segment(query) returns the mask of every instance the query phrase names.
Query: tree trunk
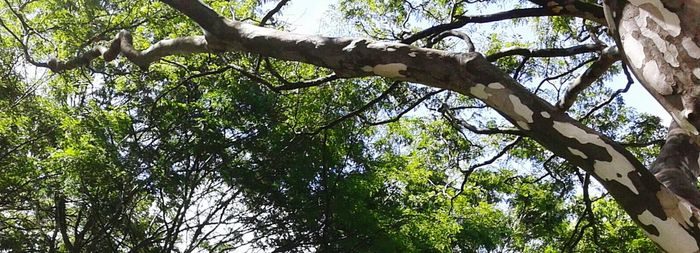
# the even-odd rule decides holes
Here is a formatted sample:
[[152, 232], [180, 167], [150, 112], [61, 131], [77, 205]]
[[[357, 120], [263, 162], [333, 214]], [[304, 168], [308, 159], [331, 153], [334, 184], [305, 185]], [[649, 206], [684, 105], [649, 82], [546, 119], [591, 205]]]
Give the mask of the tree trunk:
[[669, 188], [673, 192], [691, 203], [697, 207], [700, 206], [700, 192], [696, 186], [699, 169], [698, 161], [700, 150], [693, 136], [673, 122], [670, 127], [666, 142], [656, 160], [651, 166], [650, 170], [657, 178], [661, 182]]
[[623, 53], [623, 59], [641, 83], [660, 103], [672, 116], [674, 121], [670, 126], [667, 140], [658, 157], [651, 167], [651, 172], [675, 194], [691, 203], [696, 207], [700, 207], [700, 192], [697, 188], [697, 178], [700, 174], [698, 155], [700, 151], [698, 131], [700, 127], [700, 89], [696, 87], [700, 82], [700, 17], [700, 1], [688, 0], [635, 0], [629, 1], [605, 0], [605, 13], [608, 25]]

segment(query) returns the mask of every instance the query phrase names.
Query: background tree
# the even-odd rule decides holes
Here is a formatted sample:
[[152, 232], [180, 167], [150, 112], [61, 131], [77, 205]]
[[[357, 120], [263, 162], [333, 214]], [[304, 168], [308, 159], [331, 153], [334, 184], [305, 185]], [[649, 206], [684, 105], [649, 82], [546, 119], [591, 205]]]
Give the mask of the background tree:
[[[13, 251], [88, 252], [99, 251], [293, 251], [495, 251], [499, 252], [588, 251], [648, 252], [657, 246], [668, 252], [698, 252], [698, 209], [693, 206], [697, 173], [695, 137], [693, 80], [697, 34], [693, 29], [698, 6], [692, 1], [609, 2], [605, 13], [601, 2], [575, 1], [344, 1], [338, 4], [338, 14], [366, 39], [302, 35], [283, 32], [285, 24], [274, 19], [289, 1], [265, 4], [255, 1], [51, 1], [3, 1], [0, 14], [1, 69], [0, 134], [0, 194], [0, 249]], [[619, 59], [623, 58], [675, 119], [662, 150], [664, 130], [657, 117], [637, 113], [618, 97], [634, 83]], [[495, 32], [478, 37], [481, 27], [495, 22], [495, 27], [528, 25], [538, 33], [531, 38]], [[601, 84], [620, 73], [626, 73], [626, 85], [615, 91]], [[475, 14], [477, 8], [494, 9], [487, 14]], [[660, 184], [645, 164], [669, 187]], [[681, 71], [669, 72], [670, 67], [684, 66]]]

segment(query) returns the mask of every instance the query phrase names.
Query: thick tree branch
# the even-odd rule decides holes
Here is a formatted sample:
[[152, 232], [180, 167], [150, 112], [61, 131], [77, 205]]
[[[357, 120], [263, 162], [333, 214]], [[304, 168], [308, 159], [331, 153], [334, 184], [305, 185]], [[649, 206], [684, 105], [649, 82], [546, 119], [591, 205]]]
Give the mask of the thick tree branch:
[[650, 170], [657, 178], [675, 193], [692, 203], [696, 206], [700, 206], [700, 192], [697, 188], [698, 176], [700, 176], [700, 168], [698, 164], [698, 156], [700, 149], [695, 141], [688, 132], [678, 127], [674, 121], [669, 128], [669, 132], [666, 140], [657, 159], [651, 166]]
[[565, 94], [557, 104], [557, 107], [565, 111], [569, 109], [577, 99], [577, 97], [583, 90], [591, 85], [601, 77], [612, 65], [614, 63], [621, 59], [616, 46], [612, 46], [605, 49], [596, 61], [595, 60], [584, 73], [568, 85]]
[[74, 248], [67, 231], [67, 219], [65, 198], [61, 193], [56, 193], [54, 198], [55, 204], [55, 216], [54, 218], [56, 222], [56, 226], [57, 226], [59, 230], [64, 244], [67, 249], [71, 252], [75, 252]]
[[[669, 240], [669, 236], [682, 236], [687, 243], [683, 249], [697, 248], [700, 237], [700, 214], [690, 203], [679, 198], [662, 185], [634, 156], [618, 143], [573, 119], [531, 92], [491, 63], [479, 53], [455, 53], [437, 50], [417, 48], [401, 43], [377, 42], [364, 39], [334, 38], [293, 34], [225, 19], [207, 6], [196, 0], [162, 0], [167, 4], [179, 11], [201, 26], [208, 33], [207, 38], [215, 39], [221, 45], [218, 49], [235, 52], [242, 51], [286, 60], [303, 62], [331, 69], [341, 77], [381, 76], [398, 80], [424, 84], [432, 87], [451, 90], [461, 94], [477, 98], [496, 110], [524, 133], [554, 153], [590, 173], [600, 182], [638, 225], [664, 250], [671, 251], [678, 249], [677, 239]], [[122, 50], [129, 59], [129, 50]]]
[[566, 14], [565, 15], [578, 17], [596, 22], [600, 24], [606, 24], [606, 21], [603, 7], [599, 5], [578, 0], [530, 0], [530, 2], [534, 3], [543, 7], [549, 8], [551, 10], [556, 13]]
[[142, 51], [136, 50], [133, 46], [131, 33], [123, 30], [110, 42], [109, 47], [97, 46], [83, 53], [72, 59], [65, 61], [60, 61], [56, 59], [52, 59], [47, 63], [34, 64], [41, 67], [47, 67], [55, 72], [59, 72], [87, 65], [97, 57], [102, 56], [105, 61], [110, 61], [116, 58], [120, 54], [124, 56], [139, 67], [146, 68], [153, 62], [158, 60], [166, 56], [180, 54], [188, 54], [210, 52], [207, 42], [203, 36], [194, 36], [163, 40], [154, 44], [147, 49]]
[[[606, 17], [609, 28], [624, 55], [623, 59], [640, 82], [674, 119], [668, 139], [652, 169], [658, 178], [673, 192], [698, 206], [700, 202], [700, 195], [695, 185], [698, 176], [697, 143], [696, 139], [700, 131], [700, 90], [698, 86], [700, 75], [700, 50], [698, 42], [700, 35], [700, 1], [632, 1], [604, 0]], [[678, 224], [668, 222], [669, 227], [663, 228], [656, 233], [649, 233], [650, 238], [661, 245], [664, 250], [670, 252], [700, 252], [700, 239], [694, 231], [700, 230], [697, 224], [690, 227], [679, 220]], [[679, 225], [694, 232], [678, 233], [673, 229]], [[676, 125], [684, 131], [674, 129]]]

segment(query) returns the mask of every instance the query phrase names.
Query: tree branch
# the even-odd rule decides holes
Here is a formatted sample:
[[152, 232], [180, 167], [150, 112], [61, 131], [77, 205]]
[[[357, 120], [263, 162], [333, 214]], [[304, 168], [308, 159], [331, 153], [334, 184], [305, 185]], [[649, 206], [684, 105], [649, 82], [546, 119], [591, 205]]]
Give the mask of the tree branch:
[[429, 42], [426, 47], [431, 47], [435, 44], [449, 36], [460, 38], [462, 40], [466, 43], [466, 52], [475, 52], [475, 47], [469, 35], [465, 33], [453, 30], [448, 30], [450, 31], [446, 31], [439, 34], [435, 37], [430, 40], [430, 44]]
[[620, 55], [616, 45], [605, 49], [596, 61], [595, 60], [584, 73], [572, 82], [568, 86], [564, 96], [557, 104], [557, 107], [564, 111], [568, 110], [573, 104], [577, 98], [577, 97], [583, 90], [591, 85], [601, 77], [612, 65], [614, 63], [620, 60]]
[[387, 89], [378, 96], [359, 108], [328, 123], [309, 134], [314, 135], [319, 133], [324, 130], [329, 129], [335, 126], [343, 121], [353, 117], [357, 116], [361, 113], [367, 110], [379, 102], [384, 99], [393, 91], [397, 88], [400, 82], [393, 82], [388, 89]]
[[154, 44], [147, 49], [142, 51], [136, 50], [133, 46], [132, 37], [130, 32], [123, 30], [110, 42], [109, 47], [97, 46], [67, 61], [60, 61], [56, 59], [52, 59], [47, 63], [34, 64], [40, 67], [47, 67], [56, 72], [60, 72], [87, 65], [97, 57], [102, 56], [106, 62], [113, 60], [120, 54], [124, 56], [136, 65], [144, 69], [148, 67], [151, 63], [169, 55], [184, 54], [202, 53], [211, 51], [204, 36], [194, 36], [163, 40]]
[[265, 26], [266, 23], [277, 13], [281, 10], [281, 8], [289, 2], [289, 0], [281, 0], [277, 5], [264, 16], [261, 20], [259, 24], [261, 26]]
[[602, 11], [602, 7], [599, 6], [600, 13], [592, 13], [586, 12], [565, 10], [556, 12], [551, 9], [545, 8], [533, 8], [515, 9], [491, 14], [470, 16], [456, 16], [457, 20], [456, 22], [447, 23], [434, 26], [419, 32], [401, 41], [401, 43], [407, 44], [411, 44], [419, 40], [432, 35], [459, 28], [471, 23], [486, 23], [512, 19], [530, 17], [555, 16], [575, 16], [591, 20], [598, 23], [605, 24], [605, 18]]
[[275, 86], [271, 88], [276, 91], [281, 91], [292, 90], [317, 86], [339, 79], [337, 75], [333, 74], [325, 76], [310, 80], [295, 82], [291, 82], [287, 80], [280, 74], [276, 70], [272, 65], [270, 61], [266, 57], [265, 61], [265, 65], [268, 71], [280, 82], [284, 84], [280, 86]]
[[593, 21], [603, 25], [607, 24], [605, 16], [603, 7], [599, 5], [591, 3], [578, 0], [530, 0], [530, 2], [534, 3], [540, 6], [548, 8], [554, 12], [564, 14], [568, 16], [573, 16]]
[[628, 151], [618, 143], [573, 119], [533, 93], [491, 63], [479, 53], [455, 53], [438, 50], [418, 48], [399, 43], [377, 42], [364, 39], [336, 38], [303, 35], [284, 32], [226, 19], [201, 2], [194, 0], [162, 0], [198, 24], [222, 45], [221, 49], [233, 52], [241, 51], [286, 60], [303, 62], [331, 69], [341, 77], [381, 76], [398, 80], [424, 84], [435, 88], [446, 89], [482, 100], [531, 138], [549, 150], [593, 175], [608, 191], [637, 224], [663, 249], [674, 249], [678, 242], [667, 239], [669, 235], [683, 235], [689, 244], [697, 244], [700, 240], [700, 214], [690, 203], [679, 198], [666, 188]]
[[516, 55], [520, 55], [528, 57], [558, 57], [571, 56], [579, 54], [597, 52], [601, 51], [604, 47], [604, 46], [597, 44], [585, 44], [581, 45], [578, 45], [566, 48], [553, 48], [530, 50], [532, 49], [516, 47], [506, 48], [496, 53], [490, 55], [485, 58], [491, 62], [495, 61], [503, 57]]
[[697, 188], [696, 184], [700, 175], [700, 168], [697, 162], [700, 149], [688, 132], [680, 128], [677, 123], [672, 122], [669, 131], [665, 144], [664, 144], [658, 157], [651, 166], [650, 171], [663, 183], [675, 193], [697, 206], [700, 206], [700, 192]]
[[368, 122], [368, 125], [372, 126], [381, 125], [389, 123], [398, 121], [400, 119], [406, 114], [422, 103], [422, 102], [435, 95], [444, 91], [446, 90], [442, 89], [439, 89], [441, 90], [436, 90], [428, 93], [418, 99], [398, 114], [391, 118], [375, 122]]
[[478, 134], [488, 135], [495, 134], [506, 134], [520, 136], [525, 136], [521, 131], [514, 129], [506, 129], [492, 128], [480, 129], [455, 116], [452, 108], [441, 108], [440, 112], [442, 113], [443, 117], [459, 130], [466, 129], [473, 133]]

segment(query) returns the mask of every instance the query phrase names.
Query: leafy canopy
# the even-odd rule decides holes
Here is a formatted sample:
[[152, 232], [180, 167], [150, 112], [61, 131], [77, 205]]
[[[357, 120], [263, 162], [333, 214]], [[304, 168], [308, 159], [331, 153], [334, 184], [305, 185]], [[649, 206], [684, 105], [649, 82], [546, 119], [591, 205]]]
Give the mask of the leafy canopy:
[[[331, 74], [329, 70], [242, 53], [169, 56], [143, 70], [121, 58], [109, 63], [99, 60], [86, 67], [55, 74], [25, 62], [25, 48], [34, 59], [68, 58], [124, 29], [132, 32], [135, 46], [142, 49], [161, 39], [200, 34], [201, 30], [185, 17], [160, 2], [136, 0], [121, 1], [5, 0], [0, 7], [0, 197], [0, 251], [22, 252], [201, 251], [242, 251], [250, 248], [264, 251], [383, 252], [601, 252], [649, 252], [656, 249], [591, 178], [529, 139], [507, 133], [479, 134], [473, 129], [506, 129], [509, 124], [480, 102], [450, 92], [378, 78], [339, 80], [303, 88], [277, 89]], [[476, 15], [480, 7], [489, 12], [530, 4], [511, 1], [351, 1], [334, 3], [329, 26], [346, 27], [340, 32], [397, 41], [430, 25], [452, 21], [461, 15]], [[598, 32], [592, 23], [565, 17], [508, 20], [480, 27], [466, 26], [479, 52], [489, 55], [512, 46], [540, 48], [563, 47], [585, 42], [584, 31]], [[659, 118], [635, 112], [620, 97], [592, 112], [588, 110], [608, 100], [613, 88], [597, 85], [585, 91], [569, 113], [613, 138], [630, 143], [653, 142], [661, 137]], [[520, 56], [501, 57], [495, 63], [544, 97], [556, 101], [565, 87], [596, 54], [588, 53], [557, 58], [531, 58], [524, 67]], [[224, 16], [257, 23], [277, 2], [216, 1], [206, 3]], [[452, 37], [441, 41], [420, 41], [416, 44], [460, 52], [466, 44]], [[658, 144], [633, 148], [637, 156], [650, 160], [658, 151]], [[508, 31], [512, 26], [535, 32], [531, 37]], [[290, 24], [274, 18], [267, 25], [283, 29]], [[620, 72], [618, 65], [604, 79]]]

